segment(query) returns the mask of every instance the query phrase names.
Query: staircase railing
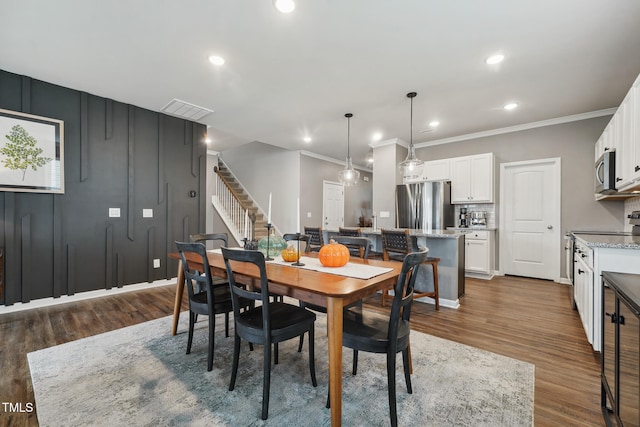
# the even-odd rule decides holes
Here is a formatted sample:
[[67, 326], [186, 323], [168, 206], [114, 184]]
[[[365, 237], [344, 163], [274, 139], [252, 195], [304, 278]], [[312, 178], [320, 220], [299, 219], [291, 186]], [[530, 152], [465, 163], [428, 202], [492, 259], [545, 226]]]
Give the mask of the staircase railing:
[[220, 173], [217, 166], [213, 168], [216, 173], [214, 177], [216, 183], [214, 183], [216, 191], [212, 198], [212, 203], [229, 229], [233, 234], [236, 241], [241, 242], [244, 237], [251, 238], [253, 235], [254, 226], [256, 217], [255, 213], [248, 209], [250, 206], [239, 198], [237, 193]]

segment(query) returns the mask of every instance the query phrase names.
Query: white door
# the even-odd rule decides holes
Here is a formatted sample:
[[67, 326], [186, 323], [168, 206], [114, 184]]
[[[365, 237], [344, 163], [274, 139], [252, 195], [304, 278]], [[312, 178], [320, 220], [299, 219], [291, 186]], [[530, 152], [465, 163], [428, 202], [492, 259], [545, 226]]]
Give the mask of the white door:
[[561, 223], [560, 184], [560, 158], [501, 164], [501, 215], [502, 221], [500, 246], [500, 269], [507, 274], [560, 281], [560, 262], [562, 243], [560, 229]]
[[344, 188], [342, 184], [328, 181], [323, 181], [323, 228], [326, 229], [336, 229], [335, 230], [344, 225]]

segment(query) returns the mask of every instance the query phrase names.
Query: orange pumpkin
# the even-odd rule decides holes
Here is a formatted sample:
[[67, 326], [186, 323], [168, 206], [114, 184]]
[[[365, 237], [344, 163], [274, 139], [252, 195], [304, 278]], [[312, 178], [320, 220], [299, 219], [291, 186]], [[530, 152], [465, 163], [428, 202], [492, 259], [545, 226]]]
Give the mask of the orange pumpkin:
[[290, 246], [283, 250], [282, 250], [281, 254], [283, 261], [288, 262], [294, 262], [298, 260], [298, 253], [297, 251], [294, 247]]
[[347, 247], [341, 244], [336, 243], [333, 239], [328, 244], [324, 245], [319, 251], [318, 258], [322, 265], [328, 267], [340, 267], [346, 265], [348, 262], [350, 257], [350, 253]]

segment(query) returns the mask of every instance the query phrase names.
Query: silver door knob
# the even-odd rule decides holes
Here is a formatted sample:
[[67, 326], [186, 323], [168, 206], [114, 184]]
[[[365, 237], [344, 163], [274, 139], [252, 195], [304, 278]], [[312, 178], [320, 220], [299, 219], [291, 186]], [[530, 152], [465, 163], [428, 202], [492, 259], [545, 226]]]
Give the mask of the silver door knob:
[[550, 230], [554, 228], [553, 227], [552, 225], [548, 225], [547, 228], [548, 229]]

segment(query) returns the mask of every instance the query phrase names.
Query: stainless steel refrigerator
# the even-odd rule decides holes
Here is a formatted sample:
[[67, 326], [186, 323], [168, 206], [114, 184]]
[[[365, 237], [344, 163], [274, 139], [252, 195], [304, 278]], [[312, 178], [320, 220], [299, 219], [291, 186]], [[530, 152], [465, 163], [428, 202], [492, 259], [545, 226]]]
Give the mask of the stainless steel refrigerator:
[[455, 225], [454, 205], [451, 204], [451, 181], [436, 181], [398, 185], [396, 189], [396, 227], [401, 228], [428, 230], [438, 229], [442, 230]]

